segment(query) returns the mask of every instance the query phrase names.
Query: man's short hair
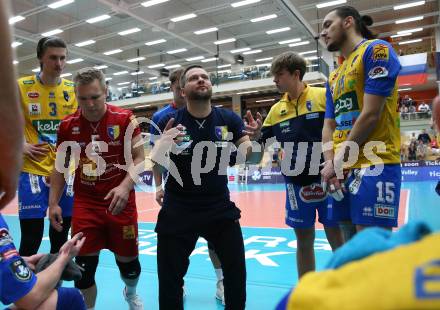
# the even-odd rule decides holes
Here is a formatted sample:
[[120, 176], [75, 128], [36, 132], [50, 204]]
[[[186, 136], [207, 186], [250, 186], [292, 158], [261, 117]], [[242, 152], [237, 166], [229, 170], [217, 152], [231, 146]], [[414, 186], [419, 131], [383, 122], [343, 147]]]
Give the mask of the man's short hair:
[[76, 73], [73, 80], [75, 84], [75, 86], [82, 85], [87, 85], [93, 83], [94, 80], [98, 80], [103, 90], [106, 86], [105, 82], [105, 76], [101, 70], [90, 67], [85, 67], [87, 68], [83, 68], [76, 72]]
[[180, 78], [184, 69], [182, 68], [183, 69], [178, 69], [172, 72], [169, 77], [169, 82], [170, 80], [171, 84], [175, 83], [177, 80], [180, 84]]
[[293, 52], [288, 51], [288, 52], [283, 53], [278, 56], [272, 61], [271, 70], [272, 75], [274, 75], [285, 69], [292, 75], [296, 69], [300, 71], [300, 80], [302, 81], [306, 71], [306, 60], [298, 54]]
[[186, 81], [186, 73], [190, 70], [196, 68], [205, 69], [200, 65], [191, 65], [182, 70], [182, 72], [180, 78], [180, 87], [183, 89], [185, 87]]
[[46, 50], [50, 47], [61, 48], [66, 48], [67, 50], [67, 45], [63, 39], [56, 37], [43, 37], [38, 41], [37, 48], [37, 58], [40, 59], [42, 58]]

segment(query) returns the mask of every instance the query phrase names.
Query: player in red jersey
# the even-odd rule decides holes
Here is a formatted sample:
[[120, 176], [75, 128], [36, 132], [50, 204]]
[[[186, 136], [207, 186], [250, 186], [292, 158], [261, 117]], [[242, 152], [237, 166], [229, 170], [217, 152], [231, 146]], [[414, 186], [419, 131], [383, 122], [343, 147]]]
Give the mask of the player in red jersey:
[[104, 75], [101, 71], [91, 68], [84, 68], [77, 73], [74, 79], [76, 96], [80, 107], [77, 112], [65, 118], [59, 125], [56, 168], [51, 177], [51, 187], [49, 199], [49, 215], [52, 226], [56, 229], [61, 229], [61, 210], [58, 204], [69, 168], [68, 162], [75, 162], [74, 205], [72, 217], [72, 234], [83, 232], [86, 238], [85, 244], [76, 258], [76, 263], [84, 268], [82, 279], [74, 284], [84, 293], [86, 304], [89, 309], [94, 307], [97, 294], [95, 276], [100, 249], [109, 249], [114, 253], [121, 277], [126, 285], [123, 294], [131, 309], [143, 309], [142, 302], [136, 292], [136, 287], [141, 270], [138, 258], [138, 238], [137, 215], [134, 186], [135, 180], [124, 166], [134, 171], [134, 167], [143, 167], [144, 156], [143, 145], [136, 146], [141, 140], [140, 130], [134, 120], [134, 115], [129, 111], [105, 103], [106, 88]]

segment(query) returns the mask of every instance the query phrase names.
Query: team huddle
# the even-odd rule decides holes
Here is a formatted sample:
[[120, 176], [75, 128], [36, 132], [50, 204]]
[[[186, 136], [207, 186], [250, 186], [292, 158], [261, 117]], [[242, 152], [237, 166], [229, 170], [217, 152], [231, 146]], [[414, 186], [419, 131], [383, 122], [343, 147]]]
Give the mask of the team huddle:
[[[217, 277], [216, 297], [229, 309], [244, 309], [246, 302], [246, 265], [239, 207], [231, 200], [224, 168], [237, 163], [260, 164], [265, 151], [275, 139], [286, 150], [281, 163], [286, 189], [286, 224], [293, 228], [298, 241], [297, 268], [299, 277], [315, 269], [314, 247], [316, 211], [333, 251], [361, 230], [372, 225], [389, 229], [397, 226], [400, 186], [400, 133], [397, 109], [397, 76], [401, 66], [391, 44], [374, 38], [368, 27], [372, 21], [360, 15], [354, 8], [346, 6], [331, 11], [324, 19], [321, 35], [330, 52], [340, 51], [345, 60], [329, 77], [326, 89], [309, 86], [303, 80], [307, 66], [306, 59], [293, 52], [283, 53], [273, 60], [271, 69], [277, 89], [283, 94], [281, 100], [272, 106], [266, 118], [246, 112], [246, 125], [235, 112], [211, 106], [212, 86], [208, 72], [196, 64], [170, 74], [174, 102], [154, 115], [151, 130], [153, 173], [156, 191], [156, 202], [161, 206], [156, 225], [160, 309], [183, 309], [184, 278], [189, 266], [189, 258], [200, 236], [208, 241], [210, 255]], [[24, 118], [24, 159], [18, 190], [21, 243], [16, 252], [5, 221], [0, 216], [0, 261], [2, 277], [7, 277], [8, 288], [2, 291], [1, 302], [23, 308], [40, 278], [30, 270], [42, 241], [45, 215], [49, 214], [50, 253], [59, 253], [58, 266], [64, 267], [73, 256], [83, 272], [81, 279], [75, 281], [75, 288], [58, 288], [56, 299], [50, 299], [52, 287], [35, 304], [54, 309], [94, 309], [98, 291], [95, 276], [101, 249], [113, 251], [125, 287], [122, 293], [130, 309], [144, 309], [144, 304], [136, 290], [141, 271], [138, 248], [138, 229], [135, 187], [145, 162], [144, 145], [138, 124], [132, 112], [106, 103], [107, 88], [104, 74], [95, 68], [85, 68], [76, 73], [72, 82], [60, 77], [67, 57], [67, 44], [59, 38], [50, 37], [39, 40], [37, 54], [41, 67], [41, 72], [18, 80], [21, 107]], [[304, 199], [302, 193], [308, 188], [314, 188], [317, 194], [313, 199]], [[304, 166], [301, 173], [289, 174], [300, 160]], [[201, 172], [195, 177], [191, 168], [194, 161], [198, 161]], [[316, 145], [331, 145], [320, 149], [316, 153]], [[74, 237], [68, 241], [69, 229]]]

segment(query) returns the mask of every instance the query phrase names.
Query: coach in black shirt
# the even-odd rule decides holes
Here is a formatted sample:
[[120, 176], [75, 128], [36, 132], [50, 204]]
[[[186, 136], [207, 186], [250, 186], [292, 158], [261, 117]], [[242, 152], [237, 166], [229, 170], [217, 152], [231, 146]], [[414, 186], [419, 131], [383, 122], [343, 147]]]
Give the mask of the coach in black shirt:
[[[152, 160], [156, 163], [153, 169], [158, 169], [163, 165], [170, 172], [166, 182], [162, 208], [159, 214], [156, 229], [158, 236], [157, 256], [159, 284], [159, 301], [160, 309], [183, 309], [182, 289], [183, 279], [189, 265], [189, 257], [194, 248], [200, 235], [213, 244], [223, 266], [226, 309], [244, 309], [246, 297], [246, 272], [243, 239], [239, 222], [240, 211], [230, 199], [226, 169], [230, 161], [230, 155], [234, 144], [238, 149], [238, 158], [253, 163], [259, 163], [262, 153], [258, 148], [253, 154], [251, 140], [244, 132], [244, 124], [240, 117], [231, 111], [211, 106], [212, 86], [207, 72], [201, 66], [189, 66], [182, 74], [180, 83], [183, 95], [187, 102], [187, 106], [162, 118], [158, 125], [163, 133], [152, 151]], [[252, 119], [248, 125], [256, 129], [261, 127], [261, 121]]]

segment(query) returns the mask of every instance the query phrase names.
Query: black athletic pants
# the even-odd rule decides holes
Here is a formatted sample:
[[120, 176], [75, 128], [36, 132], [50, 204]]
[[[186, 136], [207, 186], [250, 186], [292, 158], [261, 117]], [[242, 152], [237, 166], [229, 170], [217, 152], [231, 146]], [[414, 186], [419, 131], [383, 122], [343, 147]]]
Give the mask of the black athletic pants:
[[198, 231], [187, 232], [172, 234], [164, 234], [158, 233], [158, 242], [157, 255], [159, 286], [159, 306], [161, 310], [176, 310], [183, 309], [183, 278], [189, 266], [189, 257], [194, 249], [200, 235], [213, 245], [222, 265], [224, 280], [226, 310], [241, 310], [245, 308], [246, 294], [246, 271], [243, 239], [240, 225], [238, 221], [230, 220], [222, 220], [213, 222]]
[[[20, 219], [21, 239], [20, 243], [19, 252], [21, 256], [29, 256], [33, 255], [37, 253], [42, 241], [44, 229], [44, 218], [38, 218], [34, 219]], [[49, 233], [49, 237], [51, 246], [50, 253], [57, 253], [63, 244], [67, 241], [68, 235], [69, 230], [71, 225], [71, 217], [63, 217], [63, 231], [61, 232], [56, 231], [50, 224]]]

